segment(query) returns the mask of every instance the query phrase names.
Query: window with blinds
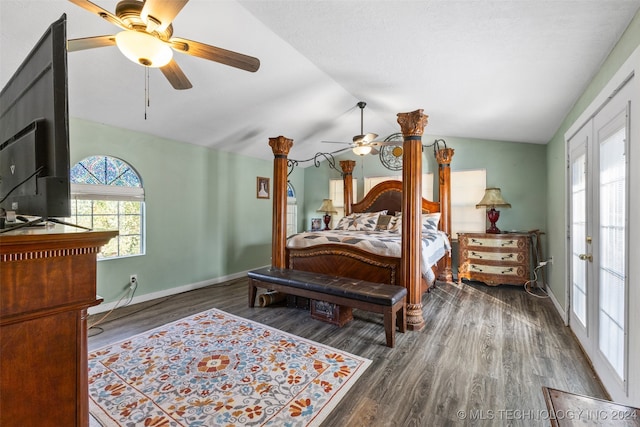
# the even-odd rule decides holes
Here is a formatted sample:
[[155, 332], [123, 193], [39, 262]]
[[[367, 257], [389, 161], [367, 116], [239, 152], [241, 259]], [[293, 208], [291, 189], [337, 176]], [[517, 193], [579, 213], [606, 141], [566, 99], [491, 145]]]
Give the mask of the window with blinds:
[[[334, 179], [329, 181], [329, 197], [332, 201], [337, 213], [332, 216], [332, 222], [330, 225], [331, 229], [344, 215], [344, 185], [342, 179]], [[357, 182], [357, 178], [353, 178], [353, 188], [354, 194], [353, 196], [355, 201], [359, 200], [358, 195]]]
[[[484, 232], [486, 228], [486, 213], [484, 209], [478, 209], [474, 206], [482, 199], [486, 186], [486, 170], [451, 171], [451, 210], [452, 238], [457, 239], [457, 232]], [[422, 175], [422, 197], [428, 200], [434, 200], [434, 176], [431, 172]], [[402, 180], [402, 175], [397, 176], [371, 177], [364, 179], [365, 196], [376, 184], [389, 180]]]
[[457, 239], [459, 232], [484, 232], [486, 229], [486, 210], [476, 208], [475, 205], [483, 198], [486, 186], [486, 170], [482, 169], [478, 170], [451, 171], [451, 239]]

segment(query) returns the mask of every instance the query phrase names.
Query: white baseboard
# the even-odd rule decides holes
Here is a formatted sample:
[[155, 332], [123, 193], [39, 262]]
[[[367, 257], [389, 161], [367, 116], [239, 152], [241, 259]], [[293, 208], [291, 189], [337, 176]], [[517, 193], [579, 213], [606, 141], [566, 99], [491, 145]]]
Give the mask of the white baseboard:
[[568, 325], [568, 321], [565, 309], [560, 305], [557, 299], [553, 293], [550, 287], [546, 287], [548, 288], [546, 289], [550, 299], [557, 310], [559, 314], [565, 325]]
[[[248, 270], [242, 272], [236, 273], [199, 282], [193, 283], [156, 292], [140, 295], [133, 298], [129, 304], [130, 305], [136, 304], [181, 293], [209, 286], [244, 277], [246, 277]], [[116, 307], [117, 301], [105, 303], [89, 308], [87, 312], [91, 315], [108, 311]]]

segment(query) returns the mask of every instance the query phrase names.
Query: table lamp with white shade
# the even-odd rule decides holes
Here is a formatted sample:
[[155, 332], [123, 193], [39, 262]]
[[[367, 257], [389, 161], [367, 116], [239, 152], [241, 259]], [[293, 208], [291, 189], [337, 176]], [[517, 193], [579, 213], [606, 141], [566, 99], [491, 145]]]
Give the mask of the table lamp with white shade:
[[317, 212], [323, 212], [325, 213], [324, 218], [324, 222], [325, 226], [324, 230], [330, 230], [329, 225], [331, 221], [331, 214], [333, 213], [337, 213], [337, 211], [333, 205], [332, 200], [330, 199], [323, 199], [323, 201], [321, 207], [317, 209]]
[[504, 200], [501, 194], [501, 188], [486, 188], [485, 193], [481, 201], [476, 206], [476, 208], [491, 208], [487, 210], [487, 217], [490, 223], [490, 227], [486, 231], [486, 233], [500, 233], [501, 231], [497, 228], [496, 223], [498, 220], [500, 215], [500, 211], [496, 210], [495, 207], [511, 208], [511, 205]]

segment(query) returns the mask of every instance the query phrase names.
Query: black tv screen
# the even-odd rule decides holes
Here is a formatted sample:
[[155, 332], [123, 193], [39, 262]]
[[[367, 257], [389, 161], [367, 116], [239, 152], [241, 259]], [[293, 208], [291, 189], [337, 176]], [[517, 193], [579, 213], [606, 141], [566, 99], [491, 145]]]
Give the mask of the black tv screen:
[[36, 216], [44, 218], [70, 216], [69, 150], [66, 31], [66, 14], [49, 27], [5, 86], [0, 94], [0, 207], [20, 215]]

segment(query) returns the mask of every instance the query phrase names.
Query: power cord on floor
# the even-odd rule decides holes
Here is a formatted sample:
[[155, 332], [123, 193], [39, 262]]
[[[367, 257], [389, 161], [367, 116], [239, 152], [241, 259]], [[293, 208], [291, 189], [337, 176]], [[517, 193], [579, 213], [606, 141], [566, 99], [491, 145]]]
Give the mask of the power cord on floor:
[[[535, 297], [540, 298], [548, 298], [549, 296], [545, 290], [537, 286], [538, 276], [537, 272], [546, 265], [549, 261], [541, 261], [538, 266], [534, 268], [533, 272], [534, 278], [524, 283], [524, 288], [527, 293]], [[543, 293], [543, 295], [539, 295], [531, 291], [531, 285], [535, 283], [535, 287], [540, 290], [539, 291]]]
[[[126, 294], [127, 290], [132, 288], [130, 287], [125, 289], [123, 294], [113, 308], [101, 318], [90, 326], [88, 327], [98, 331], [96, 333], [87, 335], [90, 337], [96, 336], [105, 331], [97, 325], [100, 324], [117, 308], [122, 308], [130, 304], [133, 297], [133, 291], [131, 294], [128, 302], [120, 307], [117, 306]], [[156, 299], [154, 304], [144, 305], [139, 310], [131, 311], [121, 315], [115, 319], [111, 320], [117, 320], [136, 314], [143, 311], [162, 304], [176, 297], [181, 294], [175, 294], [165, 297]], [[244, 278], [239, 278], [237, 279], [233, 279], [227, 282], [221, 283], [218, 286], [231, 286], [239, 282], [247, 280]]]
[[[104, 331], [102, 328], [98, 328], [98, 325], [102, 323], [109, 315], [111, 315], [116, 308], [122, 308], [127, 306], [130, 304], [137, 289], [138, 282], [136, 278], [132, 278], [129, 284], [120, 295], [119, 298], [113, 307], [107, 312], [102, 317], [92, 324], [88, 325], [88, 330], [95, 329], [99, 329], [98, 333], [91, 334], [88, 336], [94, 336], [98, 335]], [[129, 296], [128, 300], [121, 306], [119, 305], [122, 301], [128, 294]]]

